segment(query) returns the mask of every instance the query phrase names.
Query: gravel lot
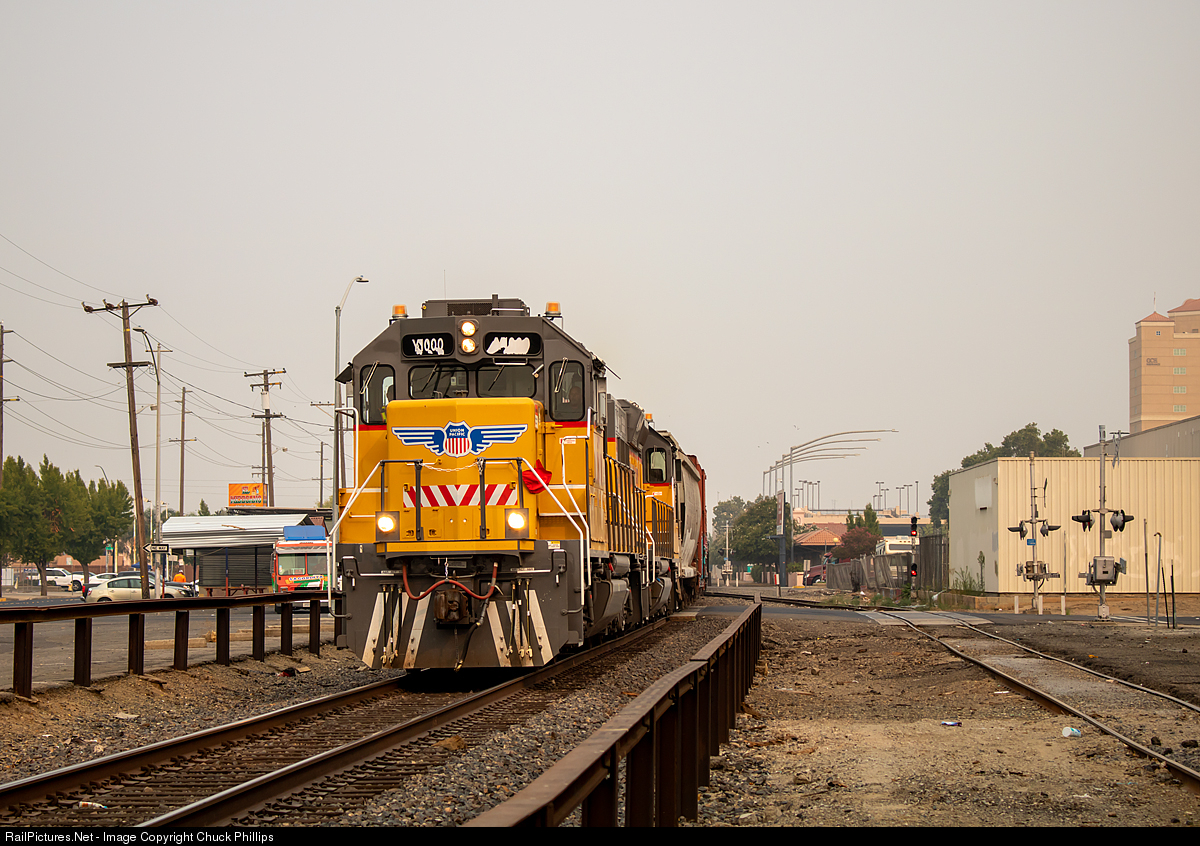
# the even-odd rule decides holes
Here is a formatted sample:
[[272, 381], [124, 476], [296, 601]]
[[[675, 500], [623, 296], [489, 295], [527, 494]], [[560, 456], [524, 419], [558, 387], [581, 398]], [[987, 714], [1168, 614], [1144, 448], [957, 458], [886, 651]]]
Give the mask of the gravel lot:
[[[1192, 825], [1199, 817], [1200, 799], [1180, 786], [1162, 769], [1128, 753], [1119, 743], [1085, 727], [1081, 738], [1063, 738], [1067, 718], [1050, 714], [908, 628], [854, 623], [769, 619], [764, 623], [764, 661], [728, 748], [723, 748], [710, 786], [702, 795], [701, 825], [930, 826], [1135, 826]], [[1145, 640], [1177, 658], [1184, 633], [1156, 634], [1142, 626], [1109, 625], [1098, 631], [1083, 622], [1025, 628], [1029, 640], [1070, 642], [1094, 655], [1148, 657]]]

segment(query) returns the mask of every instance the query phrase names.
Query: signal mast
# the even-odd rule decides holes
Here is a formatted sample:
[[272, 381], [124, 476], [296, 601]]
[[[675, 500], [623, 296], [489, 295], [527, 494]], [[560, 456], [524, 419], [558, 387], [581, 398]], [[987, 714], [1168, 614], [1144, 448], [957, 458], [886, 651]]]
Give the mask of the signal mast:
[[[1098, 620], [1109, 620], [1109, 613], [1105, 593], [1107, 587], [1116, 584], [1118, 574], [1126, 572], [1126, 561], [1105, 555], [1105, 540], [1111, 537], [1111, 532], [1103, 527], [1105, 514], [1112, 514], [1108, 521], [1114, 530], [1123, 532], [1125, 525], [1134, 519], [1134, 515], [1127, 515], [1123, 509], [1107, 509], [1106, 503], [1105, 466], [1107, 459], [1106, 426], [1101, 425], [1099, 429], [1101, 452], [1100, 477], [1100, 523], [1099, 555], [1093, 558], [1087, 572], [1079, 575], [1085, 579], [1088, 586], [1099, 587]], [[1086, 533], [1095, 523], [1091, 510], [1085, 510], [1079, 515], [1073, 515], [1071, 520], [1081, 523]], [[1119, 450], [1120, 436], [1130, 434], [1119, 430], [1116, 434], [1116, 450], [1113, 460], [1114, 468], [1119, 462]]]
[[[1017, 574], [1033, 584], [1034, 591], [1033, 598], [1034, 607], [1040, 609], [1040, 592], [1043, 582], [1050, 578], [1059, 578], [1060, 574], [1048, 572], [1046, 563], [1038, 560], [1037, 549], [1037, 536], [1039, 532], [1044, 537], [1048, 537], [1049, 533], [1061, 529], [1059, 525], [1050, 525], [1046, 518], [1039, 518], [1037, 502], [1037, 490], [1034, 478], [1034, 465], [1035, 453], [1030, 452], [1029, 463], [1031, 494], [1031, 517], [1027, 520], [1022, 520], [1016, 527], [1008, 527], [1009, 531], [1020, 534], [1021, 539], [1026, 541], [1029, 558], [1023, 565], [1017, 564]], [[1042, 496], [1045, 505], [1046, 485], [1044, 481]]]

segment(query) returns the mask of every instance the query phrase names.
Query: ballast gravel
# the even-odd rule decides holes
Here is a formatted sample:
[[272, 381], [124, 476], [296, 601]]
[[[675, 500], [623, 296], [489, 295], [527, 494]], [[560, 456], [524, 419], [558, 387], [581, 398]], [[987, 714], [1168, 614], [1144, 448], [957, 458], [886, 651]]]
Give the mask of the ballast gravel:
[[407, 786], [381, 795], [360, 812], [353, 812], [334, 824], [357, 826], [452, 826], [460, 824], [510, 798], [533, 781], [629, 703], [647, 687], [683, 664], [730, 625], [729, 617], [699, 617], [683, 622], [672, 622], [663, 640], [650, 652], [638, 652], [592, 684], [522, 723], [471, 748], [438, 769], [414, 776]]

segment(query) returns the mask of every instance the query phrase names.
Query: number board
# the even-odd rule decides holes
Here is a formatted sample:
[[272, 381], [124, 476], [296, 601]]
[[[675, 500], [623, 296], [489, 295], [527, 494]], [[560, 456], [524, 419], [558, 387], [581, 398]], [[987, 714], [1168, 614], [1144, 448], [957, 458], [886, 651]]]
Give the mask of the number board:
[[407, 357], [427, 358], [452, 356], [454, 352], [453, 336], [449, 333], [435, 333], [420, 335], [405, 335], [402, 340], [402, 354]]
[[542, 341], [540, 335], [529, 333], [503, 333], [497, 332], [487, 334], [484, 339], [482, 350], [485, 355], [494, 356], [535, 356], [541, 353]]

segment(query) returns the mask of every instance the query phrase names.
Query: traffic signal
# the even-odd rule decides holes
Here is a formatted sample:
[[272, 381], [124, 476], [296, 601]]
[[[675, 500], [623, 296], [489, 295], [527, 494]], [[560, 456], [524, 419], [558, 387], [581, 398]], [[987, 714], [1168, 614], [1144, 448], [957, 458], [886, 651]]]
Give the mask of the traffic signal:
[[1128, 515], [1122, 510], [1112, 513], [1110, 518], [1110, 522], [1114, 530], [1123, 532], [1126, 523], [1130, 522], [1134, 519], [1134, 515]]
[[1021, 539], [1023, 540], [1026, 538], [1027, 534], [1026, 526], [1023, 520], [1019, 526], [1013, 527], [1008, 527], [1008, 530], [1012, 532], [1019, 532]]
[[910, 565], [910, 570], [909, 575], [910, 579], [910, 583], [915, 583], [917, 576], [917, 566], [914, 560]]
[[1085, 510], [1079, 515], [1074, 515], [1071, 519], [1082, 524], [1085, 531], [1090, 530], [1094, 523], [1094, 519], [1090, 511], [1091, 510]]
[[914, 538], [918, 536], [918, 519], [916, 516], [912, 516], [910, 522], [911, 527], [910, 530], [910, 536]]
[[1044, 538], [1050, 534], [1048, 533], [1059, 530], [1062, 526], [1056, 526], [1043, 522], [1040, 528], [1040, 532]]

